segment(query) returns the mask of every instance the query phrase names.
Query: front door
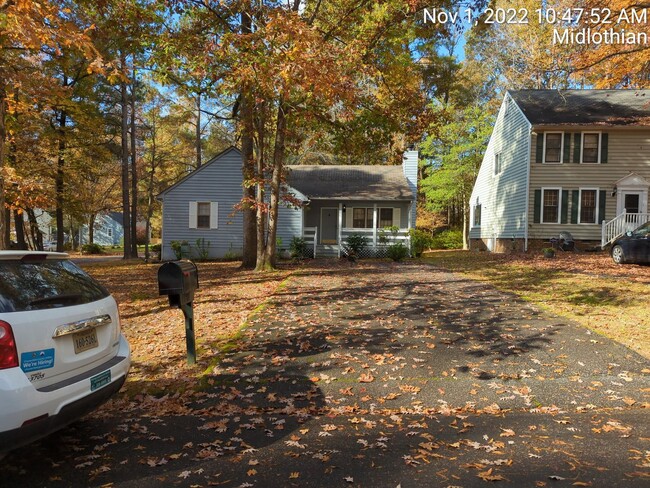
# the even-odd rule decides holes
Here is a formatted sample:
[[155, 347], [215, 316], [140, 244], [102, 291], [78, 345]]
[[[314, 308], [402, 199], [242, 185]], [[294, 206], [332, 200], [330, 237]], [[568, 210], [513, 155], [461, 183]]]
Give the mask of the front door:
[[618, 213], [626, 212], [625, 223], [625, 231], [632, 230], [642, 223], [638, 214], [646, 212], [645, 205], [646, 194], [642, 191], [630, 190], [623, 190], [620, 198], [618, 201]]
[[337, 244], [338, 228], [338, 209], [334, 207], [330, 208], [321, 208], [320, 230], [320, 240], [321, 244]]

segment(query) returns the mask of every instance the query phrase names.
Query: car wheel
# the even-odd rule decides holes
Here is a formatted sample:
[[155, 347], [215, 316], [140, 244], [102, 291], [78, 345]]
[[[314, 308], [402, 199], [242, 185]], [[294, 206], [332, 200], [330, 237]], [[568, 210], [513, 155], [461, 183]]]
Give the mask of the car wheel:
[[618, 245], [617, 245], [613, 247], [611, 254], [613, 260], [616, 264], [620, 264], [624, 263], [625, 259], [624, 252], [622, 246]]

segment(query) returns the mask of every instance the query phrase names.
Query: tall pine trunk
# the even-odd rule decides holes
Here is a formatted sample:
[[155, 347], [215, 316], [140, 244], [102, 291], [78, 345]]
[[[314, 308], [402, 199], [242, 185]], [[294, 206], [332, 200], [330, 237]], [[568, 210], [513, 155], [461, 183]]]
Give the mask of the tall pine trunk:
[[201, 135], [201, 92], [199, 91], [196, 97], [196, 109], [197, 113], [196, 118], [195, 146], [196, 154], [196, 169], [200, 168], [202, 164], [202, 158]]
[[0, 79], [0, 250], [9, 249], [10, 245], [9, 220], [6, 217], [5, 206], [6, 208], [5, 193], [4, 176], [3, 172], [5, 164], [5, 151], [6, 129], [6, 90], [4, 84], [4, 80]]
[[137, 214], [138, 192], [137, 156], [136, 135], [136, 108], [135, 104], [136, 90], [136, 74], [134, 65], [133, 70], [131, 94], [130, 102], [131, 110], [130, 139], [131, 137], [131, 217], [131, 225], [129, 230], [131, 234], [132, 257], [138, 257], [137, 238]]
[[[124, 259], [128, 259], [132, 257], [130, 222], [130, 208], [129, 169], [128, 118], [129, 104], [128, 100], [127, 85], [125, 81], [120, 82], [121, 106], [121, 157], [122, 161], [121, 176], [122, 192], [123, 230], [124, 250], [123, 255]], [[121, 56], [121, 66], [122, 70], [126, 71], [126, 57], [123, 53]]]
[[[63, 213], [64, 205], [64, 194], [65, 164], [66, 136], [67, 114], [64, 109], [59, 113], [58, 125], [58, 146], [57, 169], [55, 177], [55, 197], [56, 243], [57, 241], [56, 249], [59, 253], [64, 251], [64, 217]], [[64, 78], [64, 84], [67, 85], [67, 79]]]

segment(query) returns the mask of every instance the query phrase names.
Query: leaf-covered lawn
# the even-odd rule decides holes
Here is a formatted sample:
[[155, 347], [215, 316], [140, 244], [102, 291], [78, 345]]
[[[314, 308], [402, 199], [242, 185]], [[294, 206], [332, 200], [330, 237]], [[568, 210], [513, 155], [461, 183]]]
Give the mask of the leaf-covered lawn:
[[427, 253], [426, 261], [453, 271], [462, 272], [475, 279], [491, 283], [501, 290], [513, 293], [551, 312], [575, 320], [584, 326], [630, 347], [650, 359], [650, 267], [639, 265], [616, 265], [606, 253], [583, 253], [559, 252], [553, 260], [545, 258], [539, 254], [502, 254], [462, 251], [440, 251]]

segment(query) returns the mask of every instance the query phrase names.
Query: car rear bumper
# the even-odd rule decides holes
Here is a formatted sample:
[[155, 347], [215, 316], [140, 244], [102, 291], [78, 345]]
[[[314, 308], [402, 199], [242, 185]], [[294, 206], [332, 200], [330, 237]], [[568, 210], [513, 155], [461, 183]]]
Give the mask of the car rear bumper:
[[[122, 337], [118, 355], [103, 365], [92, 370], [89, 375], [84, 375], [76, 380], [51, 391], [34, 389], [23, 374], [28, 387], [6, 391], [0, 382], [0, 431], [0, 452], [10, 451], [46, 436], [79, 419], [99, 406], [120, 390], [125, 381], [130, 365], [130, 353], [128, 344]], [[94, 392], [92, 387], [93, 378], [111, 378], [99, 385], [96, 381]]]

